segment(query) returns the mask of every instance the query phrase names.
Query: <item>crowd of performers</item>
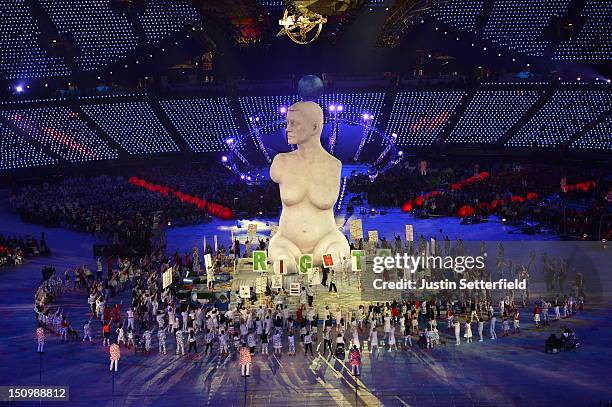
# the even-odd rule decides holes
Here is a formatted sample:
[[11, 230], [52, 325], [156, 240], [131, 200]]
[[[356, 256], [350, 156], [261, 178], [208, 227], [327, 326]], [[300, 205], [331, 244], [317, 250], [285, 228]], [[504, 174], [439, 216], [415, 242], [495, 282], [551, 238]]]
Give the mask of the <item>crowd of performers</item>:
[[[354, 309], [330, 307], [312, 303], [314, 298], [304, 288], [297, 309], [291, 309], [280, 292], [276, 295], [268, 289], [266, 301], [255, 302], [239, 298], [226, 312], [212, 305], [180, 300], [177, 295], [178, 284], [162, 289], [161, 271], [173, 268], [178, 277], [194, 270], [194, 259], [183, 262], [160, 252], [137, 259], [124, 258], [107, 260], [106, 276], [102, 275], [102, 260], [98, 258], [96, 275], [85, 265], [64, 271], [63, 275], [54, 272], [40, 284], [35, 293], [36, 333], [38, 352], [43, 352], [47, 333], [52, 333], [67, 341], [98, 343], [108, 348], [112, 371], [117, 369], [121, 351], [151, 353], [155, 347], [160, 354], [172, 353], [181, 356], [202, 350], [204, 355], [236, 353], [243, 367], [242, 375], [249, 375], [252, 356], [256, 354], [268, 357], [271, 348], [274, 355], [303, 353], [310, 356], [330, 353], [343, 360], [347, 353], [357, 375], [363, 349], [367, 349], [371, 354], [385, 350], [400, 351], [416, 346], [429, 349], [452, 342], [458, 345], [474, 341], [497, 340], [499, 324], [502, 337], [521, 334], [521, 323], [531, 320], [537, 329], [559, 320], [570, 317], [583, 308], [584, 300], [572, 294], [536, 300], [527, 305], [526, 296], [518, 303], [511, 294], [493, 302], [485, 297], [475, 300], [471, 298], [449, 299], [447, 295], [433, 295], [420, 299], [362, 304]], [[69, 309], [60, 307], [58, 299], [67, 291], [75, 291], [87, 305], [87, 315], [78, 315]], [[549, 267], [550, 259], [542, 262]]]

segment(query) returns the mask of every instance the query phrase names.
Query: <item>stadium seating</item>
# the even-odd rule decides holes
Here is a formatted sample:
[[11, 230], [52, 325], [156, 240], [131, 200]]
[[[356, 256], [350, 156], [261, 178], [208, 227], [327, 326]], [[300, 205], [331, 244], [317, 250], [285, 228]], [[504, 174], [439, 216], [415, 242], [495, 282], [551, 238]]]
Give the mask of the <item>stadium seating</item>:
[[201, 99], [161, 100], [160, 104], [178, 131], [185, 140], [193, 152], [214, 152], [229, 150], [225, 140], [231, 137], [237, 137], [239, 130], [235, 120], [235, 115], [230, 106], [227, 98], [209, 98]]
[[538, 99], [540, 95], [537, 91], [515, 90], [482, 90], [477, 92], [464, 113], [446, 141], [452, 143], [468, 143], [483, 144], [496, 142], [519, 120]]
[[612, 96], [608, 90], [559, 90], [552, 95], [550, 99], [505, 145], [517, 147], [554, 147], [568, 140], [590, 122], [596, 119], [600, 114], [609, 109], [612, 102]]
[[0, 14], [2, 21], [0, 28], [0, 79], [18, 79], [66, 76], [71, 74], [62, 57], [54, 57], [48, 56], [46, 51], [40, 46], [43, 40], [41, 31], [32, 16], [25, 0], [1, 0], [0, 5]]
[[39, 0], [60, 33], [72, 36], [80, 50], [77, 60], [80, 67], [85, 71], [92, 70], [104, 65], [117, 61], [125, 57], [137, 47], [137, 39], [127, 18], [114, 12], [110, 6], [111, 0]]
[[[385, 95], [384, 93], [326, 93], [319, 98], [318, 102], [326, 113], [325, 116], [327, 122], [335, 111], [336, 117], [357, 122], [364, 121], [364, 115], [368, 115], [368, 121], [370, 125], [376, 125], [380, 123], [380, 112], [382, 108]], [[337, 109], [339, 105], [341, 110]]]
[[430, 92], [400, 92], [396, 96], [387, 128], [387, 134], [398, 134], [396, 144], [401, 145], [431, 145], [437, 138], [460, 101], [465, 96], [465, 92], [446, 92], [442, 91]]
[[438, 19], [438, 20], [462, 30], [471, 31], [475, 31], [476, 21], [483, 8], [484, 0], [450, 0], [433, 7], [430, 12], [430, 14]]
[[582, 15], [585, 19], [584, 24], [578, 33], [576, 37], [560, 43], [553, 56], [555, 60], [608, 60], [612, 59], [612, 6], [609, 1], [593, 0], [587, 0]]
[[32, 167], [55, 164], [57, 161], [35, 147], [24, 138], [17, 134], [0, 122], [0, 170], [5, 170]]
[[261, 128], [260, 132], [263, 134], [273, 132], [285, 127], [284, 123], [272, 125], [276, 122], [284, 119], [285, 113], [280, 112], [282, 107], [287, 108], [301, 99], [296, 95], [277, 96], [265, 96], [239, 97], [239, 103], [246, 122], [250, 130], [256, 128]]
[[257, 3], [261, 5], [262, 7], [274, 9], [280, 9], [284, 8], [285, 4], [285, 0], [257, 0]]
[[144, 11], [137, 16], [146, 34], [148, 43], [155, 43], [182, 30], [187, 26], [199, 20], [199, 16], [195, 8], [187, 1], [152, 0], [148, 0]]
[[597, 125], [573, 143], [571, 147], [574, 148], [589, 149], [608, 150], [612, 150], [612, 117], [608, 116], [605, 120]]
[[542, 56], [545, 47], [551, 42], [541, 37], [554, 17], [561, 17], [567, 10], [571, 0], [494, 0], [493, 7], [490, 17], [485, 26], [483, 35], [486, 39], [522, 53], [533, 56]]
[[114, 150], [80, 119], [78, 114], [65, 107], [54, 107], [50, 108], [39, 108], [19, 110], [7, 110], [0, 112], [3, 117], [12, 123], [29, 137], [31, 137], [61, 157], [71, 162], [104, 160], [117, 158], [118, 153]]
[[161, 123], [147, 102], [124, 102], [122, 103], [96, 104], [81, 105], [84, 112], [94, 120], [103, 130], [107, 134], [120, 145], [130, 154], [150, 154], [172, 152], [178, 152], [179, 149]]
[[[331, 93], [322, 95], [317, 101], [324, 110], [326, 124], [331, 116], [336, 114], [336, 117], [357, 122], [363, 121], [364, 113], [373, 118], [372, 125], [378, 121], [384, 98], [384, 93]], [[284, 123], [273, 125], [269, 125], [283, 119], [285, 114], [281, 112], [281, 108], [287, 108], [301, 99], [296, 95], [288, 95], [284, 96], [266, 96], [244, 97], [238, 98], [247, 123], [251, 129], [259, 126], [263, 134], [275, 131], [285, 127]]]

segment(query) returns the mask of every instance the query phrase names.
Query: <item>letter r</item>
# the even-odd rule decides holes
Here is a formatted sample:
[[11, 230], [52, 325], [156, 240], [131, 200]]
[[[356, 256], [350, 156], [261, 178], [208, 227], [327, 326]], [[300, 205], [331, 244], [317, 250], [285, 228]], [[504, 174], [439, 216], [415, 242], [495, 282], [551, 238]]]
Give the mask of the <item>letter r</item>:
[[253, 251], [253, 271], [266, 271], [267, 269], [267, 255], [265, 251]]

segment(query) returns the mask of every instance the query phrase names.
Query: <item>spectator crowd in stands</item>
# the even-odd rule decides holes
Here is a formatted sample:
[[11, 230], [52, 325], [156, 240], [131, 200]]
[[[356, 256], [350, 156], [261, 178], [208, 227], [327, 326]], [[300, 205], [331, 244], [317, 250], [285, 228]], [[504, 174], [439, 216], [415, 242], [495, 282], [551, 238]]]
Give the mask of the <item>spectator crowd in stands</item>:
[[[440, 164], [424, 172], [407, 164], [396, 167], [379, 176], [372, 183], [367, 175], [353, 175], [348, 182], [348, 191], [358, 194], [373, 207], [403, 207], [404, 211], [426, 216], [461, 216], [461, 208], [465, 206], [474, 208], [473, 217], [482, 219], [494, 214], [512, 224], [520, 225], [526, 222], [546, 227], [557, 233], [592, 239], [612, 237], [612, 217], [609, 213], [610, 206], [605, 197], [610, 188], [610, 183], [605, 181], [605, 173], [578, 169], [564, 169], [552, 166], [538, 165], [501, 164], [492, 168], [487, 172], [481, 172], [480, 166], [469, 163]], [[585, 191], [579, 188], [563, 191], [561, 184], [594, 179], [594, 186]], [[481, 176], [476, 182], [461, 182], [470, 178]], [[564, 170], [571, 174], [567, 177], [563, 176]]]
[[[15, 190], [11, 196], [12, 205], [24, 221], [49, 226], [77, 230], [108, 238], [113, 243], [126, 243], [141, 246], [151, 238], [153, 229], [163, 224], [175, 225], [208, 222], [211, 218], [207, 211], [170, 195], [164, 195], [149, 191], [128, 182], [129, 176], [115, 176], [101, 175], [92, 177], [67, 177], [62, 180], [23, 186]], [[221, 167], [199, 166], [195, 165], [188, 168], [177, 166], [159, 166], [139, 170], [136, 175], [150, 182], [168, 186], [180, 191], [204, 198], [208, 201], [225, 205], [243, 216], [277, 215], [280, 202], [276, 185], [271, 183], [263, 186], [250, 186], [241, 181], [233, 174]]]
[[[612, 238], [612, 219], [609, 202], [605, 200], [610, 184], [599, 171], [541, 165], [498, 164], [487, 167], [487, 171], [472, 163], [455, 162], [440, 164], [423, 171], [404, 163], [380, 175], [372, 183], [367, 175], [353, 175], [349, 178], [348, 190], [375, 207], [400, 207], [419, 216], [455, 216], [465, 207], [473, 208], [467, 217], [478, 221], [493, 215], [519, 227], [528, 223], [557, 233], [581, 238], [596, 239]], [[258, 185], [248, 185], [223, 167], [189, 163], [184, 165], [146, 167], [124, 176], [67, 177], [59, 181], [23, 186], [13, 192], [10, 200], [24, 221], [77, 230], [108, 237], [113, 243], [144, 242], [149, 240], [156, 225], [167, 224], [175, 225], [200, 223], [212, 220], [207, 211], [187, 202], [183, 202], [175, 196], [159, 194], [129, 183], [128, 178], [133, 175], [152, 183], [168, 187], [232, 209], [236, 217], [278, 216], [280, 205], [278, 185], [271, 181]], [[579, 188], [562, 191], [562, 185], [582, 182], [593, 179], [593, 185], [586, 190]], [[476, 182], [463, 182], [471, 178]]]

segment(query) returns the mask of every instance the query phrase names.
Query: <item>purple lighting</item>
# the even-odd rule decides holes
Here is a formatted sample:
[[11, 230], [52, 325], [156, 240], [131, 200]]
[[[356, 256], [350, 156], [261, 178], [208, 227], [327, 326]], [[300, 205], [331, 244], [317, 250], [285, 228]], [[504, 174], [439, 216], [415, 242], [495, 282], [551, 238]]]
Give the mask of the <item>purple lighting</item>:
[[227, 162], [228, 159], [227, 156], [222, 156], [221, 160], [223, 161], [221, 162]]
[[18, 94], [19, 93], [23, 92], [23, 87], [21, 85], [17, 85], [15, 88], [15, 90]]
[[280, 113], [283, 114], [285, 114], [287, 110], [286, 107], [281, 107], [280, 109]]
[[234, 141], [234, 139], [233, 138], [229, 138], [225, 140], [227, 144], [231, 145]]
[[401, 151], [398, 151], [398, 156], [403, 156], [403, 151], [399, 150]]
[[343, 107], [344, 106], [341, 105], [337, 106], [337, 111], [343, 111]]
[[335, 111], [336, 108], [335, 105], [330, 105], [329, 108], [330, 111]]
[[246, 178], [244, 177], [246, 176], [242, 175], [241, 174], [240, 179], [244, 180]]
[[370, 117], [370, 115], [366, 113], [364, 113], [362, 117], [363, 117], [364, 120], [368, 120]]

